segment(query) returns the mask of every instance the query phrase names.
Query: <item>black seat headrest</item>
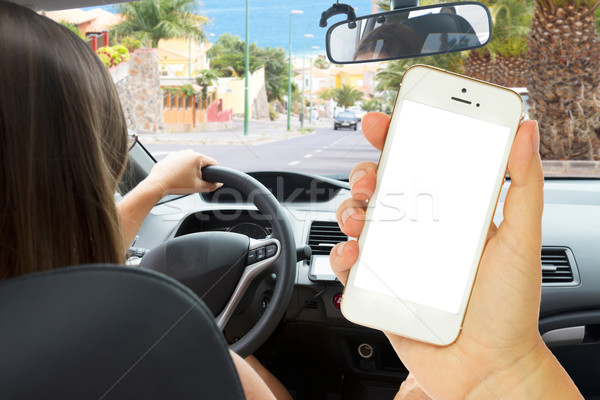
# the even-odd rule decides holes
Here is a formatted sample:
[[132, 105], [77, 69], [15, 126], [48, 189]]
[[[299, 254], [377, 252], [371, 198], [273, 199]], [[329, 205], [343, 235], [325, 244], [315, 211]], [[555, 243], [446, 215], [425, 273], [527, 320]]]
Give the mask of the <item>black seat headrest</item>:
[[0, 282], [0, 392], [5, 399], [195, 399], [244, 399], [243, 391], [224, 339], [207, 308], [190, 290], [162, 274], [120, 266], [102, 265], [86, 265], [27, 275]]
[[469, 22], [461, 16], [447, 13], [441, 13], [437, 14], [429, 14], [416, 17], [405, 21], [404, 24], [410, 26], [418, 32], [425, 41], [429, 34], [445, 32], [450, 33], [472, 34], [475, 35], [475, 31]]

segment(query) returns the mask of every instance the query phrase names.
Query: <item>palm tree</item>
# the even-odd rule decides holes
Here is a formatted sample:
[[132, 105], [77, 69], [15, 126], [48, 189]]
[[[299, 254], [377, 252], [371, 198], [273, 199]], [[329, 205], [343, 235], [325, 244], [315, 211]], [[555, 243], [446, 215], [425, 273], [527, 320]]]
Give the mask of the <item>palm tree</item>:
[[349, 85], [344, 84], [341, 88], [334, 88], [331, 93], [333, 99], [337, 104], [345, 109], [355, 104], [355, 103], [363, 98], [363, 93]]
[[[376, 4], [381, 12], [388, 11], [390, 11], [390, 7], [391, 1], [389, 0], [376, 0]], [[422, 6], [429, 5], [437, 3], [437, 0], [423, 0], [418, 3]]]
[[493, 62], [491, 54], [486, 47], [483, 48], [471, 50], [465, 60], [464, 67], [464, 71], [465, 75], [478, 79], [486, 81], [492, 81], [493, 66]]
[[375, 76], [375, 81], [377, 82], [376, 89], [378, 92], [388, 90], [398, 90], [404, 73], [408, 69], [410, 65], [407, 61], [403, 60], [399, 60], [397, 61], [392, 61], [388, 62], [386, 67], [378, 72]]
[[182, 38], [189, 38], [197, 40], [204, 40], [205, 36], [201, 27], [209, 21], [206, 17], [194, 14], [195, 0], [143, 0], [138, 2], [124, 3], [117, 6], [118, 10], [123, 18], [123, 22], [113, 26], [112, 31], [116, 37], [134, 36], [150, 43], [152, 48], [156, 48], [161, 39]]
[[465, 60], [465, 74], [480, 79], [511, 87], [522, 87], [527, 85], [527, 64], [525, 54], [527, 50], [526, 42], [534, 4], [532, 0], [490, 0], [485, 3], [491, 11], [493, 25], [492, 38], [489, 44], [482, 48], [471, 51]]
[[318, 98], [325, 101], [329, 101], [332, 97], [332, 90], [334, 89], [326, 88], [322, 88], [317, 94]]
[[528, 74], [525, 54], [527, 50], [527, 37], [534, 5], [531, 0], [499, 0], [490, 6], [494, 28], [492, 39], [487, 47], [493, 61], [491, 71], [491, 82], [510, 87], [526, 87]]
[[392, 91], [394, 90], [386, 90], [379, 93], [378, 96], [381, 100], [382, 107], [381, 111], [389, 115], [391, 115], [396, 101], [397, 95], [398, 90]]
[[390, 90], [394, 91], [398, 90], [403, 76], [407, 69], [416, 64], [427, 64], [458, 73], [462, 73], [464, 69], [464, 64], [465, 52], [444, 54], [408, 59], [397, 60], [388, 62], [386, 68], [376, 74], [375, 79], [377, 82], [376, 90], [381, 91]]
[[381, 109], [381, 103], [378, 99], [374, 98], [373, 99], [365, 100], [361, 103], [361, 109], [367, 112], [377, 111]]
[[390, 0], [377, 0], [377, 2], [376, 3], [380, 11], [389, 11], [390, 9]]
[[316, 68], [323, 69], [328, 69], [330, 66], [330, 64], [324, 56], [323, 57], [319, 57], [314, 60], [313, 64]]
[[201, 70], [197, 76], [196, 74], [195, 80], [198, 85], [202, 86], [201, 95], [202, 102], [206, 102], [208, 95], [208, 88], [212, 85], [218, 80], [219, 76], [219, 72], [215, 70], [209, 69]]
[[600, 72], [600, 42], [596, 27], [594, 12], [600, 5], [600, 0], [537, 0], [528, 40], [528, 58], [529, 76], [528, 87], [531, 105], [530, 115], [539, 121], [541, 139], [540, 150], [542, 157], [549, 159], [578, 159], [599, 160], [600, 141], [597, 134], [600, 123], [598, 117], [600, 110], [599, 98]]

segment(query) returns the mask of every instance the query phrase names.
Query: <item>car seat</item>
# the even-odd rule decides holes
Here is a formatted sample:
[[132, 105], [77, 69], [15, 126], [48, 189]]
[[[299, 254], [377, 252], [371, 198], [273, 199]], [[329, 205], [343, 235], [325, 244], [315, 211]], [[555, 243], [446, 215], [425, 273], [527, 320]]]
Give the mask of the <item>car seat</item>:
[[452, 33], [470, 34], [476, 37], [475, 31], [469, 22], [461, 16], [453, 14], [440, 13], [438, 14], [429, 14], [416, 17], [406, 20], [403, 23], [413, 28], [423, 38], [424, 42], [430, 34], [443, 32]]
[[0, 392], [5, 399], [203, 399], [244, 399], [243, 391], [225, 341], [212, 316], [200, 299], [188, 289], [172, 279], [158, 273], [121, 266], [96, 264], [59, 269], [17, 277], [0, 282]]

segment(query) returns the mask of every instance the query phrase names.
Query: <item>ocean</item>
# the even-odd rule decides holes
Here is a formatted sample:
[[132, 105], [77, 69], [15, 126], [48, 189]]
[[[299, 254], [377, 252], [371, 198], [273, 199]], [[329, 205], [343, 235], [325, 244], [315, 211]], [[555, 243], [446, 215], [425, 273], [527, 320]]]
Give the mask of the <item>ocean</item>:
[[[333, 24], [346, 18], [343, 14], [331, 17], [326, 28], [319, 27], [320, 14], [329, 8], [336, 1], [332, 0], [249, 0], [249, 12], [250, 20], [249, 29], [250, 43], [255, 43], [260, 47], [283, 47], [287, 55], [289, 44], [290, 10], [300, 10], [305, 13], [292, 16], [292, 53], [298, 57], [302, 55], [305, 34], [312, 34], [314, 38], [306, 38], [306, 54], [325, 54], [325, 35], [328, 28]], [[245, 0], [198, 0], [198, 14], [208, 16], [211, 22], [205, 29], [210, 42], [214, 43], [221, 34], [228, 33], [238, 36], [245, 41]], [[371, 9], [372, 0], [343, 0], [340, 2], [353, 5], [357, 16], [372, 14]], [[110, 5], [100, 7], [112, 12], [117, 12], [115, 7]], [[318, 50], [311, 47], [318, 46]]]
[[[325, 54], [325, 34], [328, 28], [319, 28], [319, 22], [321, 13], [330, 7], [336, 1], [328, 0], [249, 0], [249, 14], [250, 18], [249, 31], [250, 42], [262, 47], [283, 47], [287, 54], [289, 44], [290, 10], [302, 10], [304, 14], [292, 15], [292, 53], [298, 56], [302, 55], [305, 34], [312, 34], [315, 38], [306, 38], [306, 54]], [[210, 41], [214, 43], [219, 36], [227, 32], [239, 37], [245, 41], [245, 0], [234, 0], [229, 2], [221, 0], [202, 0], [199, 9], [200, 14], [208, 16], [211, 21], [206, 30]], [[341, 0], [355, 7], [357, 16], [371, 14], [371, 0]], [[328, 22], [328, 27], [334, 23], [345, 19], [343, 14], [332, 17]], [[312, 46], [320, 46], [317, 51]]]

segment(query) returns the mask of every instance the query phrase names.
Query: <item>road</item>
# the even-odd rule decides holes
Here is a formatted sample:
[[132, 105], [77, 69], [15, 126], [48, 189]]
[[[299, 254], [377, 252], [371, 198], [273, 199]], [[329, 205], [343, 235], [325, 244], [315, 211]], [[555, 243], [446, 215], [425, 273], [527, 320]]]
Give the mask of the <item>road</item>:
[[364, 138], [360, 132], [360, 126], [358, 131], [346, 130], [335, 130], [324, 127], [317, 127], [313, 133], [261, 144], [248, 145], [244, 144], [228, 145], [202, 145], [155, 143], [145, 144], [146, 148], [158, 159], [165, 157], [168, 153], [189, 148], [217, 159], [220, 165], [229, 167], [247, 172], [261, 170], [282, 170], [295, 171], [319, 174], [348, 174], [354, 165], [364, 160], [378, 161], [379, 153]]

